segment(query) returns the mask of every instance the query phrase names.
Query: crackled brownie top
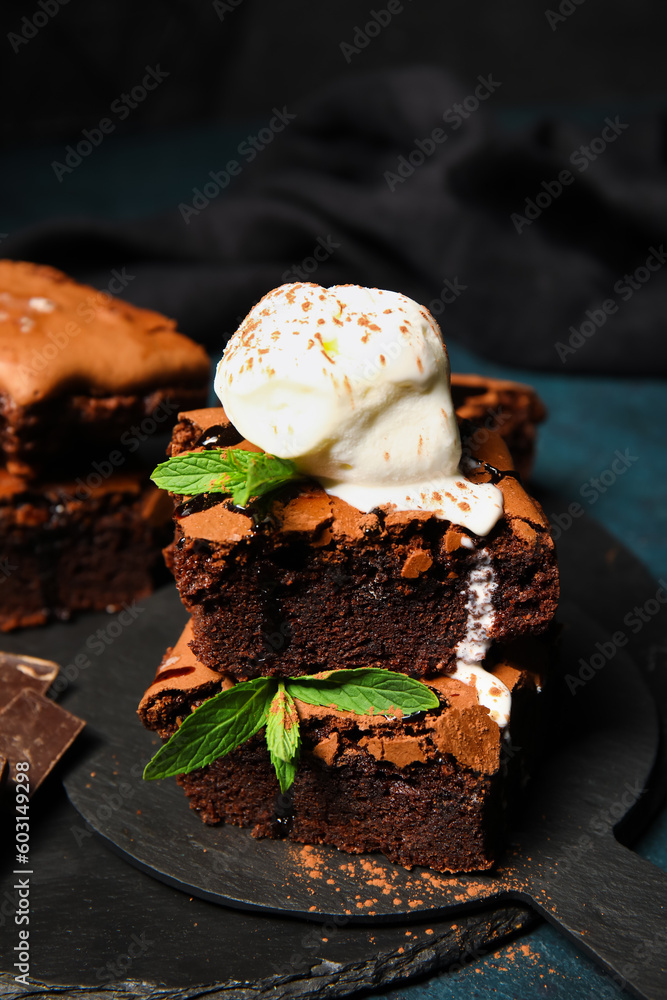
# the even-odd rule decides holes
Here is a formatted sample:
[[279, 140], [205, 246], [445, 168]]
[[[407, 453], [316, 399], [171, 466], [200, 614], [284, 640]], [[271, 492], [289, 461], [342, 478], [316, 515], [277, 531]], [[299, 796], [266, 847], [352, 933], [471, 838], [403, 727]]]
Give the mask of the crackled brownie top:
[[[480, 703], [474, 686], [443, 674], [428, 678], [426, 683], [436, 691], [441, 699], [441, 707], [422, 716], [403, 719], [399, 711], [395, 716], [377, 715], [361, 715], [328, 707], [315, 706], [294, 699], [301, 723], [312, 723], [318, 738], [311, 752], [329, 766], [335, 766], [342, 750], [340, 734], [355, 727], [362, 732], [357, 747], [378, 760], [384, 760], [401, 768], [417, 762], [426, 763], [440, 753], [451, 753], [465, 766], [481, 773], [493, 773], [498, 767], [500, 751], [500, 728]], [[191, 649], [192, 628], [189, 622], [176, 644], [167, 651], [150, 686], [139, 704], [138, 713], [146, 726], [164, 735], [203, 701], [219, 691], [231, 688], [235, 681], [226, 674], [211, 670], [198, 661]], [[544, 664], [538, 660], [531, 670], [508, 647], [491, 673], [514, 694], [521, 690], [537, 692], [541, 689]]]
[[25, 406], [69, 392], [101, 396], [121, 394], [128, 395], [160, 387], [199, 385], [208, 377], [209, 361], [204, 349], [177, 331], [175, 322], [157, 313], [131, 305], [104, 292], [75, 282], [53, 268], [20, 261], [2, 260], [0, 264], [0, 393], [10, 397], [16, 406]]
[[458, 374], [452, 373], [451, 380], [452, 395], [457, 413], [461, 418], [475, 420], [502, 411], [505, 416], [499, 421], [498, 431], [503, 434], [512, 429], [521, 421], [528, 420], [533, 424], [543, 422], [546, 416], [546, 408], [533, 387], [522, 383], [473, 374]]
[[[271, 506], [271, 521], [282, 534], [307, 534], [315, 545], [326, 545], [333, 539], [352, 544], [363, 544], [369, 534], [381, 526], [376, 512], [363, 513], [341, 499], [328, 493], [312, 480], [302, 487], [285, 491], [285, 495], [274, 500]], [[502, 439], [495, 432], [465, 424], [461, 426], [463, 451], [480, 464], [475, 471], [469, 470], [466, 477], [473, 481], [496, 482], [503, 495], [504, 513], [501, 524], [506, 521], [513, 535], [530, 545], [539, 534], [549, 535], [549, 524], [540, 506], [528, 495], [515, 475], [512, 460]], [[178, 524], [183, 536], [211, 540], [229, 551], [255, 531], [255, 524], [252, 515], [234, 507], [228, 498], [209, 495], [205, 509], [197, 510], [198, 502], [180, 506]], [[221, 407], [196, 410], [180, 414], [170, 449], [171, 456], [190, 450], [224, 447], [260, 450], [238, 436]], [[399, 533], [415, 521], [436, 521], [436, 514], [430, 511], [403, 511], [386, 508], [382, 512], [382, 527], [394, 533]], [[473, 547], [471, 533], [452, 523], [448, 528], [446, 540], [447, 552], [460, 547]], [[428, 554], [415, 551], [409, 555], [401, 573], [405, 578], [413, 578], [428, 569]]]
[[451, 383], [452, 398], [456, 412], [459, 418], [477, 422], [499, 433], [508, 446], [516, 468], [524, 479], [531, 474], [534, 456], [537, 425], [546, 418], [546, 409], [533, 387], [517, 382], [472, 374], [452, 374]]

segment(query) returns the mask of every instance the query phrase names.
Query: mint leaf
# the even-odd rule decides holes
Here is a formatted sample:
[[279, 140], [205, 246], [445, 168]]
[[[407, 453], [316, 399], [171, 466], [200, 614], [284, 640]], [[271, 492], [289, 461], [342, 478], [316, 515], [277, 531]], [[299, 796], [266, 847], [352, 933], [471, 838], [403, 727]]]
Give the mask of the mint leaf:
[[158, 487], [180, 495], [191, 496], [207, 492], [225, 492], [226, 468], [220, 457], [226, 453], [219, 450], [183, 454], [174, 457], [156, 467], [151, 478]]
[[245, 483], [236, 487], [236, 493], [232, 493], [233, 501], [240, 506], [245, 506], [251, 497], [259, 497], [290, 481], [303, 478], [292, 461], [279, 458], [262, 453], [244, 453], [252, 456], [245, 467]]
[[282, 760], [288, 762], [297, 755], [300, 747], [300, 740], [299, 721], [293, 699], [285, 687], [285, 683], [281, 680], [278, 684], [278, 691], [274, 696], [267, 710], [266, 741], [270, 752]]
[[234, 503], [244, 507], [251, 497], [259, 497], [301, 476], [293, 462], [263, 453], [237, 449], [213, 449], [201, 452], [189, 452], [176, 456], [157, 466], [151, 477], [158, 487], [180, 495], [191, 496], [203, 493], [219, 493], [231, 495]]
[[407, 715], [437, 707], [440, 701], [435, 693], [420, 681], [393, 671], [371, 668], [332, 671], [320, 676], [304, 676], [288, 679], [289, 691], [292, 697], [307, 703], [326, 707], [333, 705], [339, 710], [368, 715], [371, 709], [382, 714], [398, 708]]
[[332, 671], [316, 676], [291, 677], [281, 681], [262, 677], [239, 683], [207, 700], [185, 719], [181, 726], [146, 766], [143, 777], [148, 780], [182, 774], [207, 765], [231, 752], [265, 726], [267, 747], [283, 794], [290, 788], [295, 778], [301, 742], [298, 715], [294, 702], [295, 698], [309, 704], [335, 708], [357, 714], [388, 713], [398, 710], [407, 715], [437, 707], [440, 699], [421, 681], [393, 671], [371, 668]]
[[295, 779], [297, 772], [297, 766], [296, 761], [286, 762], [272, 754], [271, 759], [279, 782], [281, 793], [283, 794], [288, 791]]
[[257, 733], [266, 723], [266, 714], [269, 703], [276, 690], [276, 682], [269, 678], [258, 678], [235, 685], [231, 689], [218, 693], [206, 701], [187, 717], [178, 729], [146, 766], [143, 777], [148, 780], [183, 774], [204, 766], [229, 753], [242, 743]]
[[285, 687], [285, 683], [281, 680], [278, 684], [278, 690], [267, 709], [266, 740], [274, 768], [279, 781], [281, 792], [286, 792], [293, 782], [296, 772], [296, 761], [300, 747], [300, 738], [299, 721], [293, 699]]

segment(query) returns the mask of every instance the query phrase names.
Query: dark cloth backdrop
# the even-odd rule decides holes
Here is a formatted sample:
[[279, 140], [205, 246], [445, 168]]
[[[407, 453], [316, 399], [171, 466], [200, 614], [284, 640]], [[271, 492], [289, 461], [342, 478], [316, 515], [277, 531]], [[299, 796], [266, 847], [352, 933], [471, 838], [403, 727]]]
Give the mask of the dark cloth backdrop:
[[[250, 164], [247, 153], [236, 157], [243, 168], [222, 193], [195, 214], [178, 207], [161, 217], [120, 223], [76, 220], [44, 223], [9, 237], [2, 246], [7, 256], [49, 263], [104, 288], [112, 268], [125, 266], [136, 277], [127, 288], [127, 298], [177, 318], [182, 329], [218, 355], [239, 319], [270, 288], [303, 275], [323, 285], [349, 282], [401, 290], [434, 309], [447, 341], [454, 339], [492, 360], [546, 371], [666, 375], [667, 257], [667, 181], [664, 124], [656, 117], [640, 120], [612, 115], [586, 127], [551, 120], [522, 131], [503, 131], [493, 120], [491, 97], [458, 126], [455, 106], [473, 93], [437, 70], [419, 69], [346, 77], [293, 110], [296, 116]], [[594, 158], [576, 151], [598, 137], [591, 150], [607, 147]], [[560, 172], [567, 170], [574, 180], [558, 191]]]

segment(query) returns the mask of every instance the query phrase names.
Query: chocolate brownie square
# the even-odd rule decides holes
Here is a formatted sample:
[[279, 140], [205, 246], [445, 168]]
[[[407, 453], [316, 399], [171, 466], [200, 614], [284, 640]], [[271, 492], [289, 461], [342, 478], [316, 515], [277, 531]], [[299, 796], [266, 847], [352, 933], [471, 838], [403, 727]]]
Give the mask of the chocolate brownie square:
[[89, 610], [118, 610], [122, 605], [147, 596], [163, 570], [160, 549], [170, 537], [170, 502], [147, 479], [145, 472], [117, 472], [93, 487], [82, 488], [75, 482], [63, 481], [40, 484], [0, 471], [0, 537], [2, 541], [2, 558], [0, 562], [0, 631], [42, 624], [52, 617], [66, 619], [74, 612]]
[[479, 427], [481, 434], [487, 429], [500, 435], [507, 446], [517, 471], [523, 479], [528, 479], [533, 465], [537, 427], [546, 417], [546, 408], [533, 388], [522, 383], [473, 374], [451, 374], [452, 399], [459, 418], [472, 421]]
[[[439, 708], [409, 717], [365, 716], [297, 702], [302, 744], [296, 779], [288, 795], [281, 795], [262, 731], [227, 756], [177, 779], [203, 821], [210, 824], [225, 822], [252, 828], [253, 837], [283, 837], [306, 844], [327, 844], [352, 853], [382, 851], [391, 861], [405, 866], [422, 865], [444, 872], [483, 870], [493, 866], [502, 847], [511, 803], [536, 763], [543, 729], [543, 680], [548, 671], [549, 654], [546, 646], [533, 649], [528, 662], [510, 647], [497, 649], [491, 674], [512, 691], [509, 729], [499, 726], [479, 702], [475, 687], [441, 673], [427, 680], [440, 699]], [[227, 670], [230, 658], [213, 671], [198, 661], [191, 650], [192, 628], [190, 623], [175, 646], [168, 650], [138, 709], [143, 724], [166, 740], [198, 705], [235, 682]], [[512, 729], [511, 753], [504, 737]]]
[[0, 260], [0, 463], [13, 474], [31, 476], [51, 470], [51, 474], [62, 474], [64, 460], [75, 460], [107, 453], [133, 425], [154, 414], [168, 431], [181, 407], [204, 405], [210, 366], [205, 350], [177, 331], [174, 322], [158, 314], [129, 304], [107, 293], [76, 283], [55, 269], [25, 262]]
[[[383, 507], [365, 514], [310, 481], [276, 492], [271, 500], [241, 510], [216, 493], [183, 500], [176, 509], [175, 540], [167, 554], [183, 602], [193, 619], [193, 649], [201, 662], [215, 671], [223, 663], [236, 680], [356, 667], [381, 667], [423, 677], [455, 669], [458, 659], [481, 660], [491, 641], [508, 641], [548, 629], [558, 602], [558, 570], [548, 522], [538, 504], [527, 495], [515, 473], [507, 448], [497, 435], [464, 422], [461, 427], [463, 452], [470, 457], [469, 480], [496, 481], [504, 497], [504, 514], [486, 537], [480, 537], [427, 511], [400, 511]], [[171, 452], [224, 446], [254, 448], [238, 438], [221, 408], [182, 414], [172, 439]]]

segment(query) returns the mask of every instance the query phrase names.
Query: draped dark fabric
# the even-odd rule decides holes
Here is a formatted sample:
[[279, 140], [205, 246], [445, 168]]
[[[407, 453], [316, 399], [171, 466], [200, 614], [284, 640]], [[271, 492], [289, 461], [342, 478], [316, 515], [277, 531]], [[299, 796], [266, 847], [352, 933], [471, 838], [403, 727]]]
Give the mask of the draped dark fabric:
[[493, 98], [499, 84], [491, 75], [465, 87], [437, 70], [417, 69], [347, 77], [293, 110], [278, 108], [266, 126], [273, 134], [263, 151], [241, 145], [232, 155], [237, 165], [229, 179], [226, 161], [214, 166], [191, 198], [161, 217], [118, 223], [80, 220], [44, 223], [9, 237], [2, 246], [7, 256], [51, 264], [104, 289], [112, 269], [125, 267], [134, 277], [123, 294], [129, 299], [176, 317], [182, 329], [218, 354], [244, 314], [266, 291], [284, 281], [312, 280], [325, 285], [349, 282], [400, 290], [432, 308], [447, 340], [457, 340], [489, 359], [545, 371], [657, 375], [667, 374], [667, 183], [664, 126], [657, 116], [640, 120], [604, 114], [586, 127], [550, 120], [521, 131], [502, 130], [494, 120]]

